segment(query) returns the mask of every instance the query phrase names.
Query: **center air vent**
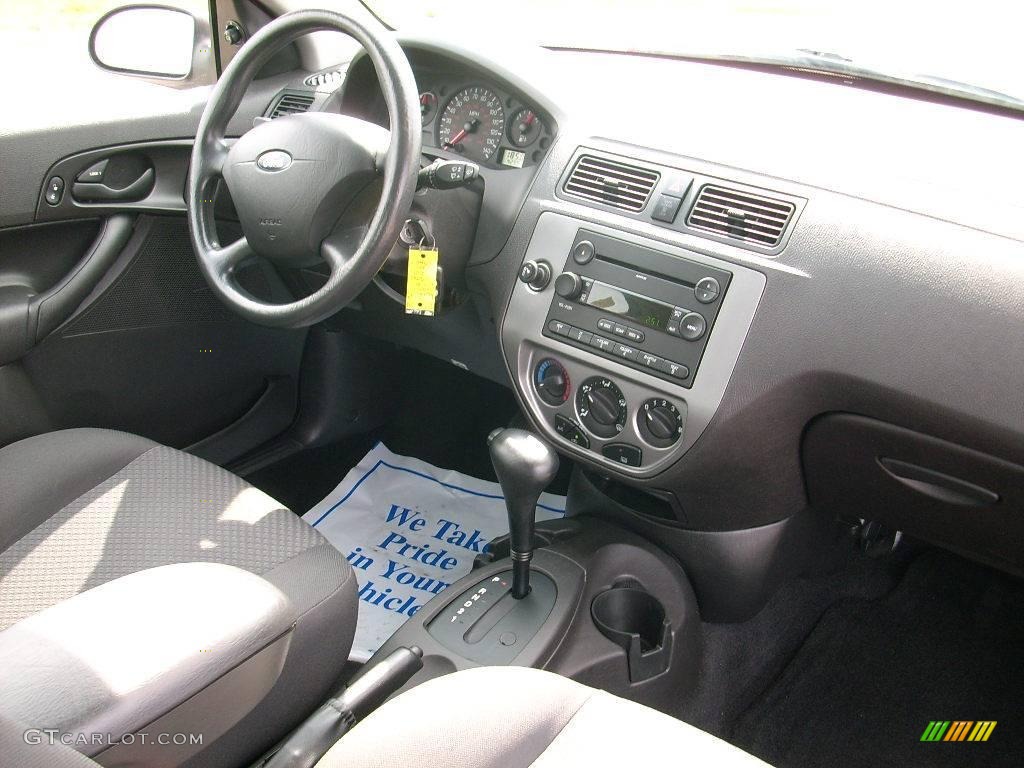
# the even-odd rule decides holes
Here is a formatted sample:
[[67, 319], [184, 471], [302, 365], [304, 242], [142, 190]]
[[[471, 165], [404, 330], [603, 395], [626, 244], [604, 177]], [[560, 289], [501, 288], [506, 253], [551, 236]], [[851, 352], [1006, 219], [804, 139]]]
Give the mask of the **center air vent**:
[[590, 155], [583, 155], [578, 160], [563, 188], [566, 193], [636, 213], [643, 210], [659, 178], [658, 172], [630, 165], [606, 158]]
[[307, 111], [314, 101], [314, 95], [309, 93], [293, 92], [285, 92], [277, 99], [269, 116], [272, 119], [282, 116], [293, 114], [303, 113]]
[[796, 208], [789, 202], [713, 185], [705, 185], [701, 190], [689, 214], [687, 225], [693, 228], [713, 232], [723, 236], [771, 248], [779, 244], [786, 227]]

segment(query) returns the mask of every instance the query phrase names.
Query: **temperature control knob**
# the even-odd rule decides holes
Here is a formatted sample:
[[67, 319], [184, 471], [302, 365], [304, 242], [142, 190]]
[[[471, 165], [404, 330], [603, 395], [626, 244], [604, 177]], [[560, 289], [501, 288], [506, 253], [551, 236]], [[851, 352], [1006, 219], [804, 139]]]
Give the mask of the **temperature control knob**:
[[547, 404], [555, 406], [563, 403], [569, 398], [570, 384], [569, 375], [561, 364], [551, 358], [546, 358], [537, 365], [534, 375], [534, 386], [540, 398]]
[[679, 409], [671, 402], [662, 398], [653, 398], [645, 401], [637, 412], [637, 428], [644, 440], [655, 447], [667, 448], [675, 443], [683, 433], [683, 416]]
[[573, 300], [579, 297], [583, 291], [584, 285], [582, 278], [577, 274], [570, 272], [562, 272], [556, 279], [554, 285], [555, 292], [561, 297], [569, 300]]
[[576, 398], [576, 409], [582, 423], [594, 434], [600, 437], [613, 437], [623, 430], [625, 425], [627, 410], [627, 404], [624, 396], [618, 386], [610, 380], [602, 377], [593, 377], [581, 383]]

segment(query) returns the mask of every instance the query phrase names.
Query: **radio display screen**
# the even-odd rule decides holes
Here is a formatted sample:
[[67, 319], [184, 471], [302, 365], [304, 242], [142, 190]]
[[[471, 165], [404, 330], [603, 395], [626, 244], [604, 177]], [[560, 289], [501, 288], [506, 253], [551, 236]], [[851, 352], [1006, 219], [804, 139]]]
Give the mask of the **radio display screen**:
[[630, 319], [645, 327], [664, 331], [670, 319], [673, 307], [606, 284], [594, 281], [589, 291], [586, 303], [594, 308]]

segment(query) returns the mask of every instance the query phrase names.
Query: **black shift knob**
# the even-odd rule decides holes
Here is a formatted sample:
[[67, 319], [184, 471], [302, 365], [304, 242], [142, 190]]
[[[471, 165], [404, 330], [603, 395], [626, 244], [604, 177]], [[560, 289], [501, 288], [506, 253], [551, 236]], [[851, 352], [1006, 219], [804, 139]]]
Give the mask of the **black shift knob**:
[[550, 446], [528, 431], [517, 429], [496, 429], [488, 437], [488, 444], [493, 465], [504, 495], [509, 519], [509, 536], [513, 570], [512, 596], [519, 600], [529, 592], [529, 564], [534, 548], [535, 509], [540, 495], [553, 479], [559, 469], [558, 455]]

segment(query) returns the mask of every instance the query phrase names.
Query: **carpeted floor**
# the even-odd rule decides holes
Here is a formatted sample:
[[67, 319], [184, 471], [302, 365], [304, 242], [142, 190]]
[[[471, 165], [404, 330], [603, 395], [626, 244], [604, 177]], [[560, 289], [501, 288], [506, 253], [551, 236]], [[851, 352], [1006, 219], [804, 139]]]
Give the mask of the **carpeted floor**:
[[[800, 648], [770, 686], [723, 734], [728, 740], [780, 768], [801, 768], [805, 766], [1024, 766], [1024, 585], [1018, 580], [938, 551], [927, 551], [912, 563], [897, 588], [881, 599], [844, 598], [827, 609]], [[931, 720], [994, 720], [998, 722], [987, 743], [921, 743], [920, 737]]]

